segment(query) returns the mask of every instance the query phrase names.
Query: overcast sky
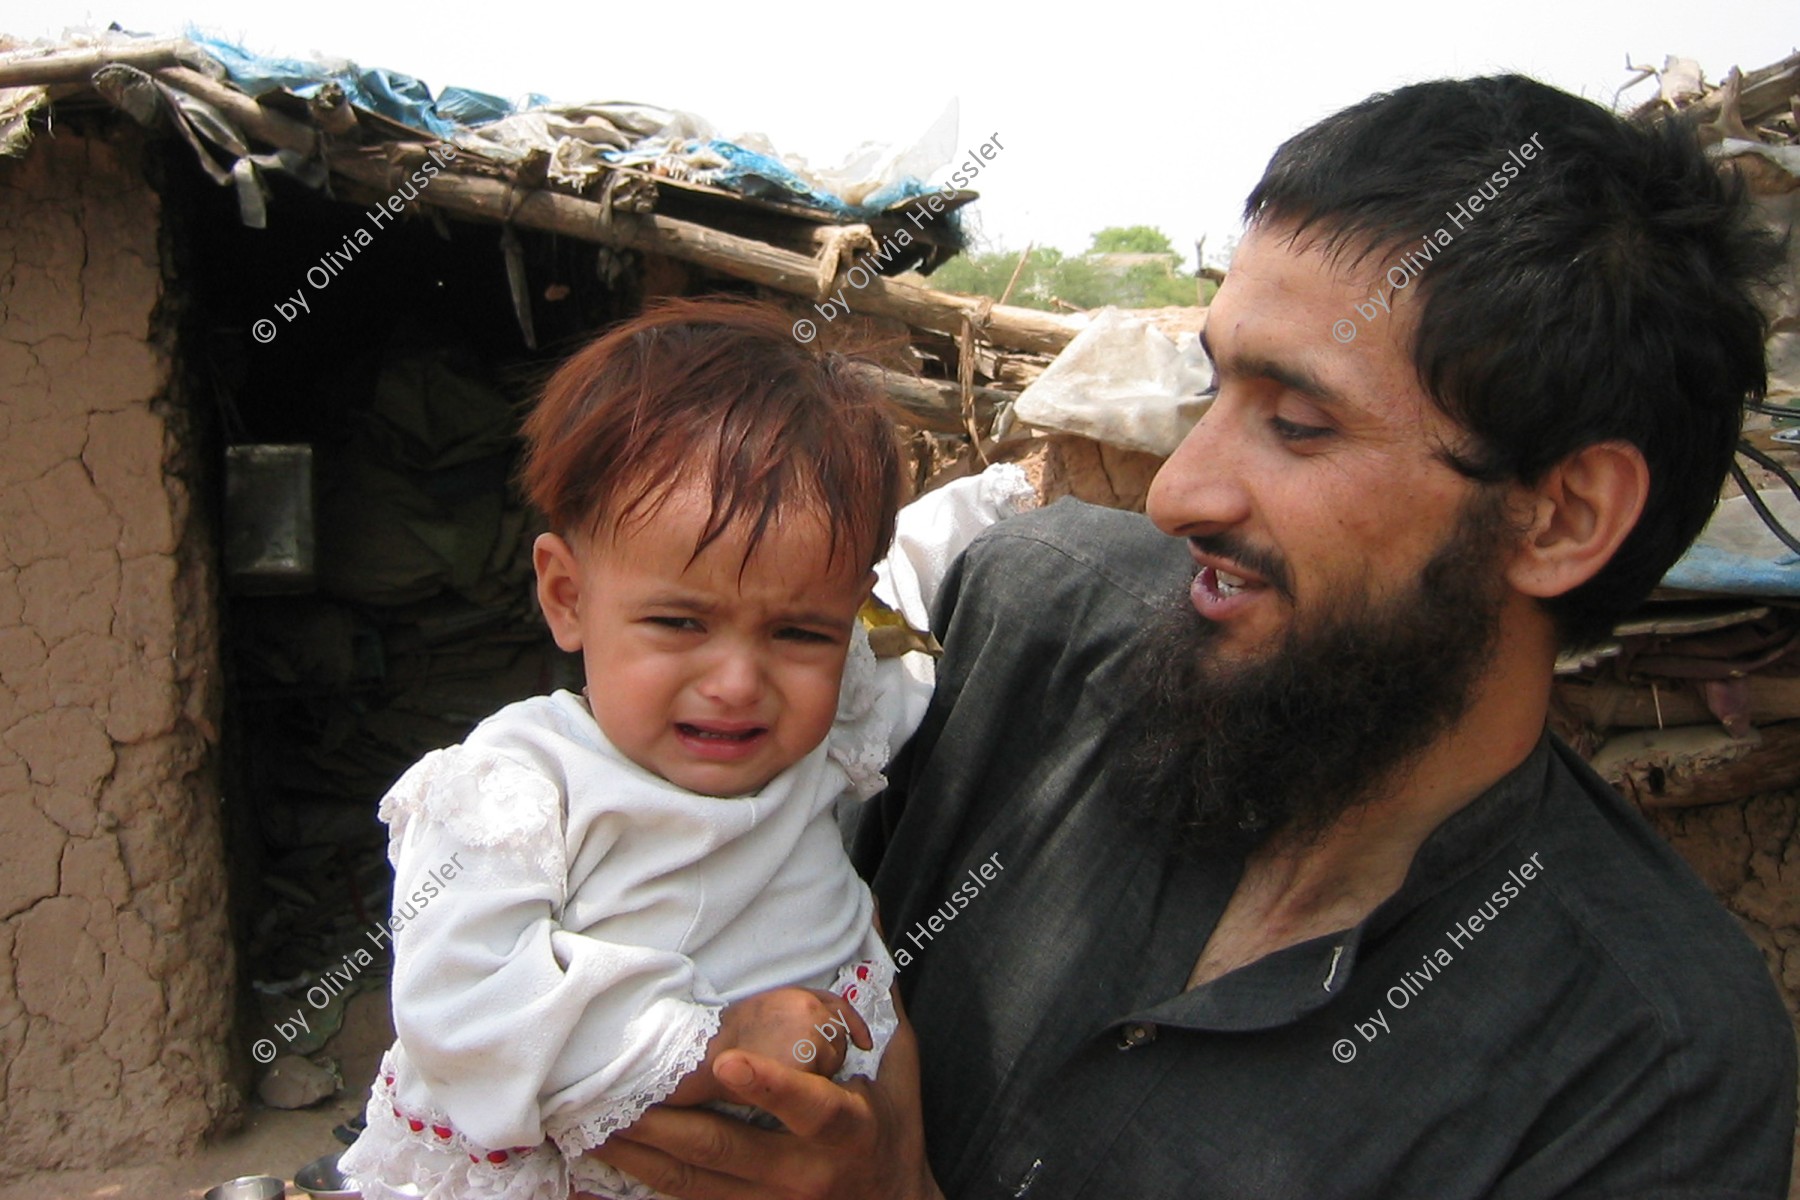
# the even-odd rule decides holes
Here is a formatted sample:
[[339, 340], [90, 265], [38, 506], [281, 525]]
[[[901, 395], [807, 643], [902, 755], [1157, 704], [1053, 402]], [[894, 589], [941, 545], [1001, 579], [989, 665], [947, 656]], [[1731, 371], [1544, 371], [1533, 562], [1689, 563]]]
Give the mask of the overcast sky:
[[[0, 17], [0, 31], [35, 39], [84, 25], [172, 33], [190, 22], [264, 53], [293, 57], [338, 56], [419, 76], [435, 91], [453, 83], [514, 98], [536, 91], [558, 100], [635, 100], [697, 112], [725, 136], [761, 131], [780, 149], [828, 166], [865, 141], [911, 144], [956, 100], [964, 150], [997, 134], [1003, 149], [976, 180], [975, 226], [987, 241], [1020, 250], [1029, 240], [1079, 252], [1092, 231], [1110, 225], [1155, 224], [1184, 249], [1204, 234], [1212, 251], [1238, 230], [1238, 206], [1277, 144], [1315, 119], [1379, 90], [1434, 77], [1515, 69], [1610, 105], [1630, 62], [1659, 65], [1667, 53], [1696, 58], [1713, 80], [1736, 64], [1748, 72], [1792, 53], [1800, 30], [1793, 0], [1517, 0], [1506, 3], [1252, 3], [1230, 6], [1102, 0], [1061, 4], [844, 5], [516, 3], [474, 9], [480, 22], [456, 19], [448, 7], [317, 0], [252, 10], [240, 0], [52, 0]], [[1625, 94], [1632, 103], [1654, 94], [1648, 82]]]

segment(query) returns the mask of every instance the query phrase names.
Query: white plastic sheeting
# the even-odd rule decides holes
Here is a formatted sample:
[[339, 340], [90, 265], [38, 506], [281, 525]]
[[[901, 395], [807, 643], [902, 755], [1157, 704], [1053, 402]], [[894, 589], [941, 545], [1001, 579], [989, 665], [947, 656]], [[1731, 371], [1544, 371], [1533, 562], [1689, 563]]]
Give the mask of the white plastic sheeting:
[[1213, 373], [1194, 333], [1184, 332], [1173, 341], [1148, 319], [1119, 309], [1105, 308], [1093, 314], [1091, 322], [1020, 396], [1013, 409], [1016, 419], [1039, 429], [1079, 435], [1119, 447], [1168, 456], [1197, 421], [1208, 401], [1200, 394], [1212, 386]]

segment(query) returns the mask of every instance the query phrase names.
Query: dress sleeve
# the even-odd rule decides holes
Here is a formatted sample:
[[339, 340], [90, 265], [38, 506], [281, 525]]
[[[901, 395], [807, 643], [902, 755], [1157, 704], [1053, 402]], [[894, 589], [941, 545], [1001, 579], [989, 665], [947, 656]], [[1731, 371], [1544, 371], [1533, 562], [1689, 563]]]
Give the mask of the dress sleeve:
[[894, 542], [888, 556], [877, 567], [876, 594], [917, 630], [928, 630], [933, 602], [951, 564], [983, 530], [1009, 516], [1037, 507], [1037, 494], [1022, 469], [1015, 464], [1003, 463], [990, 466], [979, 474], [947, 484], [906, 505], [899, 513]]
[[398, 1040], [434, 1100], [465, 1137], [488, 1147], [532, 1146], [551, 1136], [566, 1155], [598, 1144], [668, 1095], [703, 1058], [723, 1006], [696, 1001], [696, 991], [709, 991], [688, 957], [670, 951], [608, 942], [566, 930], [560, 925], [567, 887], [561, 792], [545, 774], [503, 755], [459, 746], [433, 752], [403, 776], [382, 802], [395, 868], [393, 1011]]
[[[981, 532], [1005, 518], [1038, 506], [1035, 490], [1019, 466], [1003, 463], [935, 490], [905, 506], [898, 517], [894, 542], [888, 556], [877, 565], [876, 595], [917, 630], [927, 630], [937, 595], [955, 560]], [[919, 726], [932, 693], [935, 672], [932, 660], [924, 653], [908, 653], [897, 658], [875, 659], [865, 643], [853, 646], [847, 662], [838, 722], [834, 732], [834, 753], [846, 766], [859, 797], [865, 799], [887, 785], [881, 770]]]

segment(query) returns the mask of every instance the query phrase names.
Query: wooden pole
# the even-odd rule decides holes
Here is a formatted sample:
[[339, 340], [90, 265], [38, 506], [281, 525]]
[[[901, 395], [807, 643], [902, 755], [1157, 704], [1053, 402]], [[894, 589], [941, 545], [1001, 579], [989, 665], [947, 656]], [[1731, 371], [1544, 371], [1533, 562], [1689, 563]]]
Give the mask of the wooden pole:
[[1016, 394], [993, 388], [977, 387], [972, 390], [972, 415], [977, 428], [972, 432], [965, 423], [962, 388], [956, 383], [918, 378], [904, 373], [869, 366], [863, 369], [877, 378], [900, 419], [909, 426], [941, 433], [973, 435], [978, 441], [990, 429], [996, 408], [1002, 402], [1016, 399]]
[[996, 304], [1004, 305], [1009, 298], [1034, 248], [1035, 243], [1031, 240], [1022, 252], [1008, 283]]
[[17, 51], [0, 56], [0, 88], [90, 82], [94, 73], [103, 67], [116, 64], [129, 66], [148, 71], [181, 63], [184, 55], [191, 59], [202, 53], [185, 39], [167, 39], [128, 45], [113, 44], [48, 54]]
[[1689, 753], [1647, 751], [1628, 760], [1611, 763], [1602, 773], [1616, 789], [1646, 808], [1687, 807], [1737, 801], [1753, 795], [1789, 789], [1800, 783], [1800, 723], [1791, 722], [1760, 727], [1754, 739], [1738, 742], [1725, 742]]

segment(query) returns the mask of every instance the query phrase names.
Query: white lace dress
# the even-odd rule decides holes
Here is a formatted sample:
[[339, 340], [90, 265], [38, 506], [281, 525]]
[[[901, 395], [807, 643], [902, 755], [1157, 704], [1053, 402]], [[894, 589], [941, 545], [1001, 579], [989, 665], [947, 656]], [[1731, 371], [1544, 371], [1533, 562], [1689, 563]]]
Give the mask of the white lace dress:
[[[654, 1196], [652, 1189], [582, 1154], [668, 1096], [701, 1061], [725, 1004], [790, 984], [831, 989], [849, 998], [874, 1034], [873, 1051], [852, 1047], [838, 1078], [874, 1074], [897, 1022], [889, 993], [896, 968], [872, 926], [872, 899], [845, 856], [833, 808], [841, 798], [863, 800], [884, 786], [880, 769], [922, 716], [929, 685], [898, 659], [876, 662], [859, 628], [852, 645], [836, 721], [825, 742], [754, 795], [725, 799], [687, 792], [630, 762], [607, 741], [581, 698], [567, 691], [519, 702], [486, 719], [462, 744], [428, 754], [396, 783], [381, 804], [395, 870], [393, 1012], [397, 1037], [370, 1092], [366, 1130], [340, 1163], [369, 1200], [421, 1196], [439, 1200], [567, 1200], [573, 1189], [630, 1200]], [[1022, 473], [993, 470], [909, 505], [880, 590], [919, 628], [946, 566], [979, 529], [1031, 502]]]

